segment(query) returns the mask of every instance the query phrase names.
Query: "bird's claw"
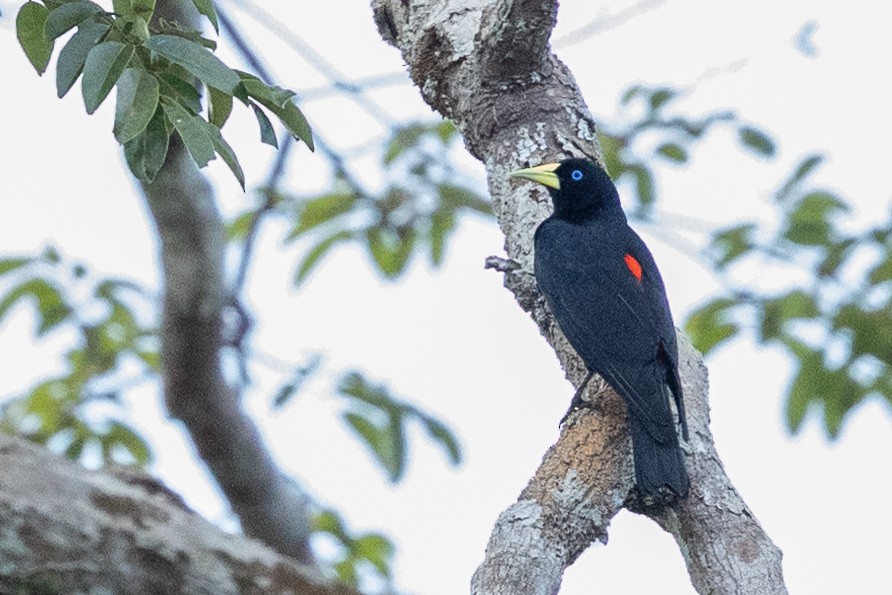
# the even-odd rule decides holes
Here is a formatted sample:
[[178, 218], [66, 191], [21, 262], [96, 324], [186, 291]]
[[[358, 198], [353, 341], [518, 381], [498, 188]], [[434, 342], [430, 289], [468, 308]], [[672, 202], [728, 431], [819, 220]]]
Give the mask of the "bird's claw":
[[584, 391], [594, 374], [593, 372], [589, 371], [587, 375], [575, 392], [568, 409], [559, 422], [559, 429], [563, 426], [571, 414], [580, 409], [585, 408], [592, 408], [593, 404], [583, 398]]

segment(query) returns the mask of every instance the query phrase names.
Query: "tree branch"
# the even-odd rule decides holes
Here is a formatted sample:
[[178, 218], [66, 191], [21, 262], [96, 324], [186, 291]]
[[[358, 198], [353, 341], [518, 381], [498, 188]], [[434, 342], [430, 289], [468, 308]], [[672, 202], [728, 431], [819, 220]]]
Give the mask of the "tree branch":
[[171, 415], [183, 421], [202, 459], [208, 466], [248, 534], [262, 539], [280, 552], [304, 561], [313, 559], [308, 546], [309, 525], [308, 499], [293, 481], [282, 473], [263, 444], [258, 428], [243, 410], [236, 390], [227, 384], [220, 365], [220, 351], [222, 347], [222, 313], [227, 297], [224, 275], [224, 241], [223, 224], [215, 205], [211, 189], [180, 142], [174, 137], [167, 162], [155, 181], [143, 187], [160, 238], [165, 284], [163, 317], [161, 335], [165, 400]]
[[251, 539], [224, 533], [188, 509], [177, 496], [149, 476], [128, 468], [93, 473], [22, 439], [0, 434], [0, 551], [0, 593], [180, 593], [201, 594], [298, 593], [309, 595], [348, 595], [354, 591], [323, 578], [311, 567], [302, 565]]
[[[536, 227], [551, 211], [546, 191], [510, 182], [507, 174], [515, 168], [572, 156], [588, 156], [600, 161], [594, 121], [569, 70], [547, 48], [556, 2], [493, 0], [432, 3], [397, 0], [371, 0], [375, 18], [382, 36], [401, 51], [413, 80], [431, 106], [456, 122], [470, 152], [485, 163], [496, 216], [506, 237], [507, 255], [521, 267], [506, 274], [506, 284], [552, 345], [569, 379], [577, 385], [585, 375], [584, 365], [566, 341], [538, 293], [532, 271], [532, 238]], [[614, 392], [604, 385], [587, 398], [595, 401], [595, 409], [574, 414], [516, 504], [503, 513], [496, 524], [485, 557], [472, 582], [473, 593], [555, 593], [564, 571], [593, 541], [605, 540], [608, 523], [623, 506], [635, 508], [629, 497], [634, 477], [624, 407]], [[692, 435], [687, 460], [693, 493], [678, 509], [646, 513], [674, 536], [685, 556], [693, 583], [700, 593], [786, 593], [780, 569], [780, 554], [743, 503], [722, 468], [709, 431], [705, 366], [684, 336], [680, 334], [681, 368]], [[540, 28], [534, 35], [529, 29], [532, 21]], [[495, 65], [501, 55], [506, 65]]]
[[[143, 185], [144, 194], [159, 235], [165, 287], [161, 337], [165, 400], [170, 414], [183, 422], [201, 458], [206, 464], [238, 517], [245, 532], [264, 541], [283, 554], [305, 562], [314, 560], [309, 546], [310, 522], [309, 500], [297, 484], [280, 470], [263, 443], [258, 428], [243, 410], [237, 390], [229, 385], [223, 375], [220, 358], [223, 345], [222, 313], [229, 296], [225, 286], [224, 254], [225, 244], [223, 223], [216, 207], [211, 187], [200, 173], [178, 137], [174, 134], [166, 163], [153, 183]], [[158, 3], [157, 17], [194, 26], [195, 11], [190, 2], [167, 0]]]

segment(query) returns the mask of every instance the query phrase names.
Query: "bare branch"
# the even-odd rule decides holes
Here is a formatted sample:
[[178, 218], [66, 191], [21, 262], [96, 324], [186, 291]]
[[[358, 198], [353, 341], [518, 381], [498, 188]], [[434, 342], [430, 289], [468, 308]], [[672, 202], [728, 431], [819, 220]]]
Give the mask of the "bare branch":
[[171, 147], [167, 162], [155, 182], [143, 187], [159, 234], [165, 282], [164, 311], [161, 334], [165, 400], [171, 414], [184, 422], [203, 461], [207, 464], [248, 534], [262, 539], [283, 553], [305, 561], [312, 559], [308, 544], [309, 526], [308, 500], [295, 483], [281, 472], [262, 442], [258, 428], [243, 410], [237, 393], [224, 379], [220, 363], [222, 340], [222, 311], [227, 299], [223, 266], [223, 225], [208, 184], [178, 140]]
[[21, 439], [0, 434], [0, 528], [0, 559], [3, 563], [0, 587], [1, 593], [188, 593], [192, 594], [297, 593], [308, 595], [348, 595], [354, 591], [325, 579], [314, 570], [282, 555], [252, 539], [224, 533], [188, 509], [177, 496], [150, 477], [126, 468], [94, 473]]
[[[568, 69], [546, 48], [552, 22], [544, 17], [551, 3], [469, 0], [435, 3], [401, 0], [371, 0], [381, 37], [400, 48], [413, 80], [429, 104], [456, 122], [470, 151], [485, 163], [496, 216], [506, 237], [507, 256], [521, 266], [506, 275], [505, 282], [523, 308], [528, 310], [557, 354], [569, 378], [578, 385], [586, 373], [585, 367], [566, 341], [540, 297], [532, 273], [532, 239], [535, 228], [551, 211], [546, 191], [509, 181], [508, 172], [517, 167], [583, 154], [600, 161], [594, 122]], [[623, 406], [612, 390], [600, 390], [596, 402], [597, 411], [575, 413], [517, 503], [503, 513], [493, 531], [485, 560], [474, 576], [473, 593], [556, 593], [564, 570], [591, 542], [604, 539], [611, 519], [622, 506], [633, 507], [631, 449]], [[780, 567], [780, 554], [746, 508], [722, 469], [708, 427], [705, 366], [681, 334], [681, 369], [692, 432], [688, 461], [693, 494], [676, 510], [647, 513], [675, 536], [684, 552], [692, 581], [700, 592], [785, 593]], [[528, 57], [528, 76], [515, 76], [523, 70], [519, 65], [496, 66], [500, 48], [509, 54], [523, 38], [541, 55]], [[524, 6], [543, 30], [532, 36], [523, 15], [511, 11]]]
[[667, 0], [641, 0], [610, 15], [600, 15], [594, 18], [584, 25], [562, 36], [554, 41], [554, 47], [559, 48], [564, 48], [581, 42], [594, 36], [599, 33], [613, 29], [622, 25], [637, 17], [659, 8]]

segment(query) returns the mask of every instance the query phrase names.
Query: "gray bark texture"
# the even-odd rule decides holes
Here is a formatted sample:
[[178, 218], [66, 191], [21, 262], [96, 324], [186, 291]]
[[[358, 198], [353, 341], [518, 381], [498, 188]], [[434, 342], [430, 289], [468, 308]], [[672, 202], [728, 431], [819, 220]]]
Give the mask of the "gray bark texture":
[[[566, 341], [538, 293], [532, 272], [532, 238], [536, 227], [551, 211], [546, 190], [510, 181], [507, 173], [515, 169], [572, 156], [586, 156], [600, 161], [594, 121], [568, 68], [550, 51], [549, 38], [557, 16], [557, 0], [371, 0], [374, 16], [382, 37], [400, 50], [413, 80], [430, 106], [456, 123], [470, 152], [485, 164], [497, 219], [506, 238], [506, 252], [520, 267], [493, 266], [506, 273], [505, 282], [554, 349], [569, 379], [576, 385], [585, 377], [584, 365]], [[564, 570], [594, 541], [606, 542], [608, 523], [628, 502], [633, 474], [625, 408], [616, 393], [602, 382], [592, 382], [586, 395], [595, 408], [574, 413], [517, 502], [504, 511], [496, 522], [483, 561], [473, 577], [470, 591], [476, 594], [550, 594], [558, 592]], [[766, 535], [725, 474], [709, 430], [706, 367], [685, 336], [680, 334], [680, 362], [691, 434], [686, 460], [692, 484], [691, 496], [676, 509], [646, 513], [674, 536], [686, 563], [693, 586], [701, 594], [786, 594], [781, 568], [781, 552]]]
[[258, 541], [224, 533], [188, 509], [177, 496], [151, 478], [126, 467], [94, 473], [21, 439], [0, 433], [0, 593], [9, 594], [177, 594], [238, 595], [253, 594], [348, 595], [354, 591], [320, 577], [315, 569], [282, 555]]

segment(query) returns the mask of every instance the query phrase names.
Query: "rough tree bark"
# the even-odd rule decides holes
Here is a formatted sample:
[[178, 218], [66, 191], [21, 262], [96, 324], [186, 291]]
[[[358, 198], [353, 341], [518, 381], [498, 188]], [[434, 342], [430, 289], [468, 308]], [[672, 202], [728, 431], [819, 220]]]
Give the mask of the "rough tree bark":
[[307, 595], [349, 595], [355, 591], [322, 578], [313, 567], [301, 564], [252, 539], [226, 534], [188, 509], [177, 496], [147, 476], [127, 468], [92, 473], [25, 440], [0, 434], [0, 594], [78, 593], [229, 595], [284, 593]]
[[[584, 365], [561, 334], [537, 291], [532, 273], [532, 238], [535, 228], [550, 212], [546, 191], [509, 181], [510, 170], [575, 155], [600, 159], [593, 119], [569, 70], [549, 49], [549, 38], [557, 16], [557, 0], [454, 0], [436, 3], [422, 0], [372, 0], [374, 16], [382, 37], [401, 51], [413, 80], [431, 106], [456, 123], [470, 152], [485, 163], [497, 218], [506, 238], [507, 254], [520, 268], [494, 266], [506, 272], [506, 283], [552, 345], [569, 379], [577, 385], [585, 375]], [[517, 502], [498, 517], [483, 562], [472, 579], [472, 592], [479, 594], [557, 593], [564, 570], [594, 541], [605, 541], [609, 522], [627, 502], [633, 480], [631, 448], [622, 401], [605, 383], [592, 383], [588, 397], [595, 409], [574, 414]], [[691, 431], [687, 463], [692, 482], [691, 496], [677, 509], [646, 513], [674, 536], [685, 559], [693, 586], [701, 593], [786, 593], [781, 570], [781, 552], [768, 538], [725, 474], [708, 428], [707, 375], [701, 359], [684, 337], [680, 337], [680, 359]]]

